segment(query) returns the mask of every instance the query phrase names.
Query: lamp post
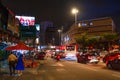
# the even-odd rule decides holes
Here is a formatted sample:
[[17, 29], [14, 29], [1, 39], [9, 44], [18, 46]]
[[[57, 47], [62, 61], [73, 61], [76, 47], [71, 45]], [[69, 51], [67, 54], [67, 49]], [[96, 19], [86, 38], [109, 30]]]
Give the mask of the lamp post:
[[75, 16], [75, 27], [77, 23], [77, 15], [79, 11], [77, 10], [79, 9], [73, 8], [72, 10], [72, 14], [76, 15]]
[[58, 29], [59, 37], [59, 45], [61, 45], [61, 34], [62, 30], [60, 29]]

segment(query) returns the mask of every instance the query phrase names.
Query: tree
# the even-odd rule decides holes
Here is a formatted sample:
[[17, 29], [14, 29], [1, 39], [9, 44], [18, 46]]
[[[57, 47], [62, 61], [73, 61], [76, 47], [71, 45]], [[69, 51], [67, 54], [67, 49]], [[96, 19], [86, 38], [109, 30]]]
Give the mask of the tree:
[[84, 33], [80, 36], [82, 37], [79, 37], [75, 38], [76, 42], [79, 46], [81, 48], [84, 50], [87, 45], [87, 41], [85, 40], [87, 40], [86, 35], [86, 33]]
[[100, 38], [94, 37], [90, 37], [87, 39], [87, 43], [89, 47], [90, 45], [95, 47], [96, 49], [98, 47], [99, 39]]
[[102, 35], [103, 40], [102, 38], [102, 40], [107, 43], [107, 46], [109, 50], [112, 44], [116, 44], [119, 43], [115, 41], [119, 40], [120, 37], [119, 36], [117, 33], [106, 33]]

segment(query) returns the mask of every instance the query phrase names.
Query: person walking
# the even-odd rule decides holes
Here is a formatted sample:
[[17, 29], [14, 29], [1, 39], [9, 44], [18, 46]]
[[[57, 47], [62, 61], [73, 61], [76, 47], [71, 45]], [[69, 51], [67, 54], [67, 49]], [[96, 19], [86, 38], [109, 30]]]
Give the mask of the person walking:
[[17, 75], [20, 76], [22, 75], [24, 68], [24, 64], [23, 55], [22, 54], [18, 57], [18, 61], [16, 65]]
[[11, 52], [9, 56], [8, 57], [8, 61], [9, 67], [10, 75], [11, 77], [14, 73], [15, 75], [15, 66], [16, 68], [17, 57]]

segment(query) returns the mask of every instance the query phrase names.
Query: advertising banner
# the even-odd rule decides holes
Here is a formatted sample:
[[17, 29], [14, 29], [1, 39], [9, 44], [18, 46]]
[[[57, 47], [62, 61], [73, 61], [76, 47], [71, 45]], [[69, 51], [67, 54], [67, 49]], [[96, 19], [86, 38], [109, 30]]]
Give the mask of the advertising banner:
[[35, 17], [25, 16], [16, 16], [14, 17], [18, 18], [22, 26], [34, 26], [35, 24]]

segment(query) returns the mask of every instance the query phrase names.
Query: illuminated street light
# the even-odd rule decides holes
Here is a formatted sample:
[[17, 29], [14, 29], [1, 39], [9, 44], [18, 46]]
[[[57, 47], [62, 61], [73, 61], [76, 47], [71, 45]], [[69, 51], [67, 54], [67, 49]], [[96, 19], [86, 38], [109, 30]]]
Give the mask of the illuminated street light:
[[72, 14], [76, 15], [75, 16], [75, 26], [77, 23], [77, 15], [79, 11], [77, 10], [79, 9], [73, 8], [72, 10]]

